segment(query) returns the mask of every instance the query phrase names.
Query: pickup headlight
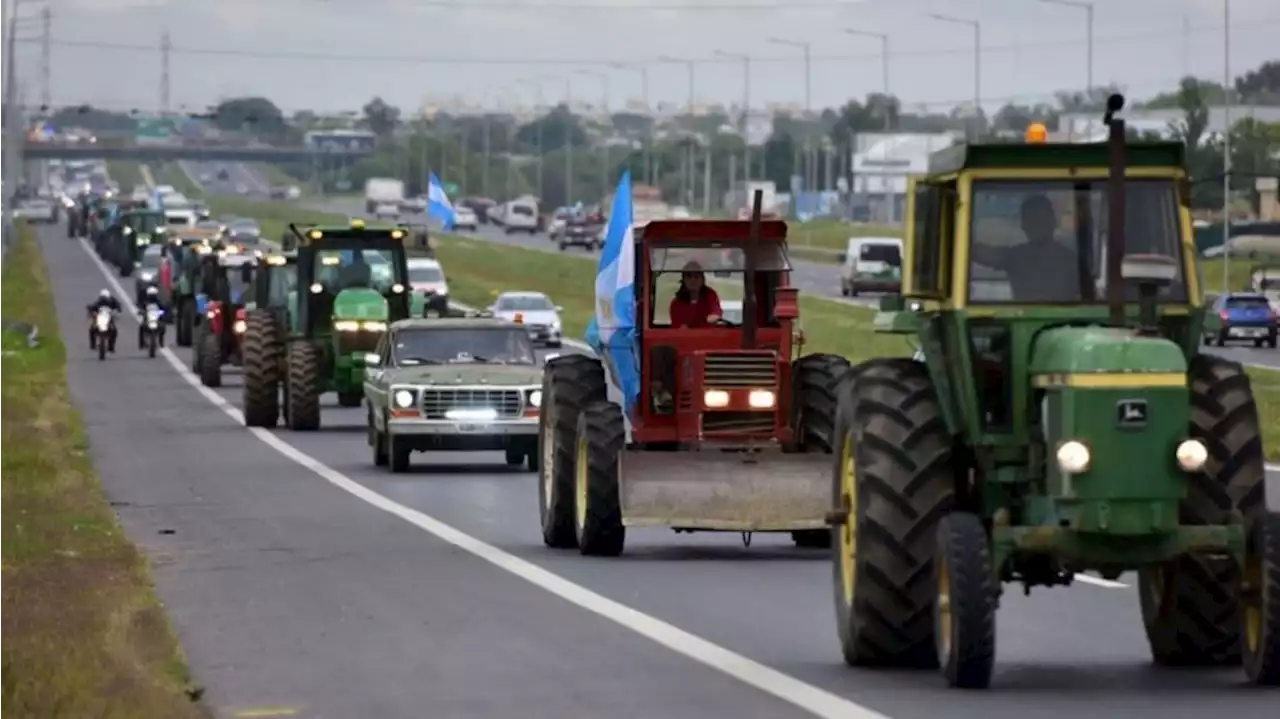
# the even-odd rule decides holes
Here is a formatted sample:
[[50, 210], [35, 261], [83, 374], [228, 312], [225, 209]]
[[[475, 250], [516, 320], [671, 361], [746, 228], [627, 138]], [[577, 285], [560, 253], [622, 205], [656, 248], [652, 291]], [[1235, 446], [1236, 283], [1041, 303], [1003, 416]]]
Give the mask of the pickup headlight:
[[397, 408], [406, 409], [413, 406], [415, 398], [414, 393], [408, 390], [401, 390], [394, 391], [393, 400]]
[[247, 324], [245, 320], [236, 320], [233, 325], [233, 329], [234, 333], [239, 334], [243, 334], [247, 328]]
[[155, 272], [146, 271], [139, 274], [139, 279], [144, 282], [152, 282], [155, 278]]
[[528, 395], [529, 406], [536, 408], [540, 408], [542, 399], [542, 390], [534, 390]]

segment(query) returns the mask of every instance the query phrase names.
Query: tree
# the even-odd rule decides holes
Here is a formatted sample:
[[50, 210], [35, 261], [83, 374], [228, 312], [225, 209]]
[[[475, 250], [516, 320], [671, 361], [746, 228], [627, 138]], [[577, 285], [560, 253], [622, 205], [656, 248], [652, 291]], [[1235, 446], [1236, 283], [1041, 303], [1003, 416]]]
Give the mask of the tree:
[[541, 128], [541, 152], [560, 151], [567, 145], [575, 147], [587, 146], [587, 136], [580, 118], [574, 115], [563, 103], [553, 108], [549, 113], [534, 121], [519, 127], [515, 134], [516, 143], [527, 148], [538, 148], [539, 128]]
[[400, 110], [384, 101], [379, 97], [375, 97], [362, 107], [363, 123], [376, 135], [384, 138], [392, 134], [400, 122]]
[[243, 132], [262, 137], [275, 138], [283, 136], [286, 132], [287, 128], [283, 114], [270, 100], [262, 97], [244, 97], [226, 99], [214, 106], [209, 115], [197, 115], [203, 119], [210, 119], [216, 127], [222, 130], [234, 132]]
[[795, 171], [798, 148], [796, 141], [789, 133], [776, 132], [767, 140], [764, 146], [764, 160], [767, 173], [767, 179], [774, 182], [779, 190], [786, 191], [791, 191], [791, 178]]
[[1280, 61], [1272, 60], [1264, 63], [1255, 70], [1249, 71], [1235, 80], [1235, 88], [1241, 102], [1245, 104], [1268, 105], [1280, 105]]

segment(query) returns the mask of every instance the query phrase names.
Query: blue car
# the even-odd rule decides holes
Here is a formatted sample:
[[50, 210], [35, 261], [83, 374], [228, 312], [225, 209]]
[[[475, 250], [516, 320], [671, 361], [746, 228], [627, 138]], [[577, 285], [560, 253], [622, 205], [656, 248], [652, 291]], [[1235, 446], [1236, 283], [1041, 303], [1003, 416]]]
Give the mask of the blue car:
[[1271, 348], [1277, 348], [1277, 318], [1264, 294], [1250, 292], [1234, 292], [1219, 296], [1214, 302], [1205, 318], [1204, 337], [1206, 343], [1224, 346], [1229, 342], [1252, 342], [1255, 347], [1267, 346]]

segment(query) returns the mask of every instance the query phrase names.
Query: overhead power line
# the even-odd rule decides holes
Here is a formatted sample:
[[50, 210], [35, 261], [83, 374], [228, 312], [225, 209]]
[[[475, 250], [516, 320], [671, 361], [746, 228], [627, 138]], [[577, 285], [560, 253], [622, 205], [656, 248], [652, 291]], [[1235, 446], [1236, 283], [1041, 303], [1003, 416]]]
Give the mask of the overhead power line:
[[[545, 57], [480, 57], [434, 56], [403, 54], [353, 54], [226, 48], [205, 48], [174, 44], [170, 52], [176, 56], [199, 56], [311, 61], [493, 66], [528, 65], [548, 65], [663, 64], [657, 57], [635, 59], [570, 57], [557, 58]], [[155, 45], [86, 40], [54, 40], [53, 46], [150, 53], [158, 52]], [[1095, 44], [1122, 44], [1145, 40], [1186, 36], [1183, 30], [1103, 36], [1095, 37]], [[974, 46], [928, 50], [910, 50], [889, 53], [892, 58], [973, 56]], [[880, 53], [828, 55], [813, 54], [812, 62], [880, 61]], [[1027, 41], [1017, 43], [986, 44], [981, 47], [982, 52], [1025, 52], [1031, 49]], [[1071, 48], [1084, 46], [1085, 40], [1036, 41], [1034, 48]], [[1280, 25], [1280, 17], [1258, 18], [1232, 25], [1243, 29]], [[795, 56], [752, 56], [752, 63], [795, 63], [800, 60]], [[741, 60], [710, 55], [705, 57], [688, 59], [699, 64], [738, 64]], [[1197, 29], [1194, 33], [1202, 35], [1221, 34], [1222, 26]]]

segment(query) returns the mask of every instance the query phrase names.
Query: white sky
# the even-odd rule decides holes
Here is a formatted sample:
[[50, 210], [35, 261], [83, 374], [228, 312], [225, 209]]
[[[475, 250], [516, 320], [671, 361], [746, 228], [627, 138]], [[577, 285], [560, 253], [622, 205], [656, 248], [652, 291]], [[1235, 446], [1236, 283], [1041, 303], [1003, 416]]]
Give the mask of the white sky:
[[[197, 109], [228, 96], [265, 95], [285, 109], [356, 110], [374, 95], [413, 110], [429, 96], [443, 100], [457, 93], [496, 104], [501, 96], [532, 103], [539, 85], [546, 99], [562, 98], [567, 77], [576, 96], [598, 101], [606, 73], [611, 107], [641, 96], [640, 70], [607, 64], [647, 61], [651, 100], [683, 104], [688, 94], [686, 66], [655, 61], [660, 56], [712, 60], [716, 51], [753, 55], [751, 103], [805, 101], [801, 50], [768, 42], [770, 36], [811, 42], [813, 105], [818, 108], [881, 89], [878, 39], [845, 34], [844, 27], [889, 34], [891, 90], [908, 102], [948, 105], [973, 97], [973, 29], [929, 19], [930, 12], [980, 20], [982, 37], [982, 95], [986, 105], [1051, 98], [1053, 90], [1083, 87], [1086, 79], [1085, 11], [1027, 0], [605, 0], [18, 0], [24, 38], [39, 37], [38, 9], [51, 7], [55, 42], [101, 42], [156, 46], [167, 28], [175, 48], [171, 64], [171, 104]], [[1184, 72], [1220, 79], [1224, 68], [1223, 0], [1095, 0], [1095, 83], [1120, 82], [1132, 96], [1145, 96], [1172, 86]], [[51, 89], [54, 104], [81, 102], [122, 109], [159, 107], [160, 52], [55, 45], [52, 50]], [[1235, 74], [1280, 56], [1280, 0], [1231, 0], [1231, 64]], [[740, 62], [701, 63], [696, 70], [697, 95], [701, 101], [738, 102], [744, 89]], [[39, 100], [40, 53], [38, 44], [24, 43], [18, 48], [18, 72], [28, 103]], [[307, 53], [317, 60], [181, 54], [181, 48]], [[319, 59], [334, 54], [402, 58], [379, 61]], [[432, 56], [506, 64], [427, 63]], [[596, 64], [554, 64], [567, 58]]]

